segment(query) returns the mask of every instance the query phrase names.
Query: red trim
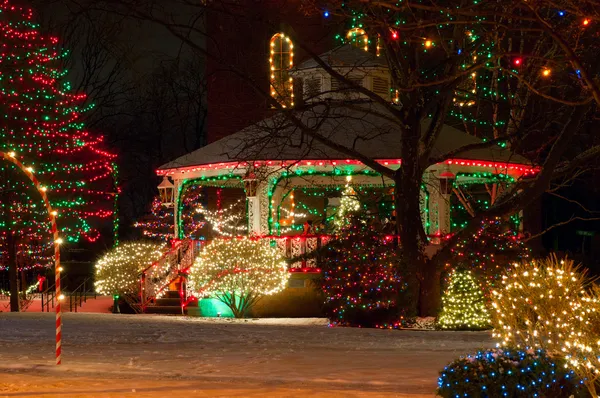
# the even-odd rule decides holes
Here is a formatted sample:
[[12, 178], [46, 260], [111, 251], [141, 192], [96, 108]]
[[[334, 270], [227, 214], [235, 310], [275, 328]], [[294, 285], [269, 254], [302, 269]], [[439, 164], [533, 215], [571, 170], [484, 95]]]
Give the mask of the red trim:
[[[228, 169], [233, 169], [253, 165], [254, 167], [265, 166], [279, 166], [283, 167], [298, 166], [333, 166], [353, 164], [354, 165], [364, 165], [359, 160], [346, 159], [344, 160], [301, 160], [297, 161], [289, 160], [282, 161], [270, 160], [263, 160], [251, 162], [223, 162], [219, 163], [158, 170], [155, 172], [160, 176], [175, 175], [177, 172], [183, 174], [189, 172]], [[502, 169], [513, 171], [523, 175], [532, 175], [540, 171], [539, 167], [516, 163], [487, 161], [483, 160], [459, 159], [451, 159], [444, 162], [449, 165], [468, 166]], [[385, 166], [401, 164], [401, 159], [377, 159], [376, 161]]]

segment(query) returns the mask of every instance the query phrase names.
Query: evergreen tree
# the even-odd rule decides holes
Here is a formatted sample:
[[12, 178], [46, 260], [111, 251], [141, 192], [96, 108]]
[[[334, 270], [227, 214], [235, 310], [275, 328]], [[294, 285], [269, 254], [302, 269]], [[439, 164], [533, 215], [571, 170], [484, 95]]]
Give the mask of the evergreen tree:
[[386, 239], [381, 233], [381, 227], [373, 220], [350, 213], [346, 215], [347, 223], [341, 230], [337, 238], [325, 248], [322, 284], [322, 289], [325, 295], [325, 310], [332, 323], [336, 325], [389, 328], [398, 326], [406, 316], [405, 308], [401, 300], [405, 292], [405, 283], [401, 275], [400, 264], [394, 241]]
[[449, 285], [446, 291], [442, 297], [442, 310], [438, 322], [442, 329], [465, 330], [487, 329], [490, 324], [490, 317], [485, 304], [485, 299], [480, 286], [473, 275], [469, 270], [456, 270], [450, 275]]
[[[63, 56], [57, 39], [42, 35], [33, 19], [31, 10], [14, 5], [10, 0], [0, 2], [0, 37], [2, 44], [0, 61], [0, 150], [11, 153], [23, 163], [30, 167], [47, 190], [49, 200], [58, 213], [57, 219], [60, 232], [66, 243], [73, 243], [82, 240], [93, 242], [99, 238], [98, 224], [115, 218], [114, 203], [116, 197], [114, 156], [103, 149], [103, 138], [86, 130], [81, 120], [84, 109], [80, 108], [86, 95], [73, 93], [65, 79], [66, 71], [60, 70]], [[17, 263], [22, 264], [21, 269], [52, 265], [52, 238], [46, 210], [41, 199], [29, 180], [17, 168], [3, 162], [0, 166], [0, 258], [2, 266], [15, 268]]]

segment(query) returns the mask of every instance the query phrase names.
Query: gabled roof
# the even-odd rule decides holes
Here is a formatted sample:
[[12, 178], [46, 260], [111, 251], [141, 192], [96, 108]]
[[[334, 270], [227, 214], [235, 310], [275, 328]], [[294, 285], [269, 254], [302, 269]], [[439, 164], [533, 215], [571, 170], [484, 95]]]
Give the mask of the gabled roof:
[[[282, 115], [278, 114], [240, 131], [161, 166], [158, 170], [168, 170], [221, 163], [255, 161], [344, 160], [349, 156], [303, 133]], [[304, 124], [316, 130], [320, 136], [336, 144], [351, 148], [370, 158], [377, 159], [401, 159], [402, 133], [392, 115], [380, 104], [364, 103], [337, 105], [333, 102], [329, 105], [319, 105], [307, 110], [298, 110], [294, 113]], [[442, 156], [463, 146], [481, 142], [481, 140], [457, 129], [445, 125], [436, 141], [431, 155], [435, 157]], [[468, 151], [456, 156], [461, 159], [513, 163], [527, 165], [531, 163], [526, 159], [498, 146]], [[430, 123], [426, 119], [421, 127], [426, 128]]]
[[[345, 44], [322, 54], [318, 57], [330, 66], [339, 68], [340, 67], [355, 67], [359, 68], [364, 67], [388, 67], [387, 61], [384, 56], [377, 56], [364, 50], [351, 45], [352, 44]], [[296, 70], [316, 68], [321, 68], [313, 58], [311, 58], [297, 65]]]

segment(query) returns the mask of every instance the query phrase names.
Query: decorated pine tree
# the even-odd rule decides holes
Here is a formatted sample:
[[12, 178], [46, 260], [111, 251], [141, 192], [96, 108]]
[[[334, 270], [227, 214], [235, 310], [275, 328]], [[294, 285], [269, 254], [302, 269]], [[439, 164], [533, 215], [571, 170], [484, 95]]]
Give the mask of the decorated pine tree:
[[524, 261], [531, 257], [531, 251], [520, 237], [518, 232], [511, 228], [511, 223], [496, 219], [483, 221], [479, 229], [470, 236], [460, 240], [452, 249], [452, 256], [447, 265], [453, 269], [462, 268], [471, 270], [482, 285], [483, 293], [488, 301], [490, 298], [490, 291], [499, 285], [501, 275], [514, 263]]
[[[245, 199], [239, 200], [223, 208], [219, 206], [215, 209], [209, 209], [207, 197], [210, 196], [205, 187], [192, 185], [186, 191], [182, 198], [179, 211], [180, 217], [179, 225], [182, 236], [196, 240], [208, 239], [218, 236], [224, 236], [243, 235], [247, 229], [245, 214]], [[144, 236], [151, 239], [168, 242], [174, 238], [174, 207], [167, 207], [162, 204], [160, 199], [157, 195], [152, 202], [149, 214], [143, 217], [135, 223], [135, 227], [139, 228]]]
[[356, 212], [360, 210], [361, 206], [360, 202], [354, 189], [349, 183], [350, 179], [349, 178], [341, 197], [339, 206], [335, 215], [334, 222], [337, 231], [339, 231], [348, 225], [349, 221], [348, 216], [352, 213]]
[[336, 325], [386, 328], [398, 326], [404, 319], [406, 307], [399, 301], [406, 293], [406, 284], [401, 274], [401, 269], [394, 240], [386, 239], [380, 232], [381, 228], [374, 220], [349, 212], [346, 216], [347, 221], [334, 241], [325, 248], [323, 270], [322, 287], [325, 297], [325, 310], [332, 323]]
[[[0, 3], [0, 94], [0, 151], [11, 153], [34, 172], [46, 190], [52, 206], [58, 213], [57, 220], [61, 235], [67, 244], [82, 240], [93, 242], [99, 238], [98, 226], [101, 222], [107, 224], [116, 221], [114, 206], [116, 197], [114, 156], [103, 149], [103, 138], [86, 130], [82, 121], [84, 94], [73, 93], [65, 79], [66, 71], [60, 69], [65, 55], [61, 50], [58, 39], [41, 34], [30, 10], [5, 0]], [[48, 217], [40, 197], [28, 179], [11, 164], [0, 164], [0, 200], [1, 206], [0, 233], [1, 263], [3, 267], [13, 267], [17, 262], [21, 268], [48, 266], [52, 258], [52, 242]]]
[[460, 330], [475, 330], [488, 328], [490, 324], [490, 317], [486, 307], [485, 300], [481, 287], [472, 273], [468, 270], [454, 270], [450, 276], [449, 280], [449, 284], [442, 298], [442, 310], [438, 322], [439, 326], [443, 329]]

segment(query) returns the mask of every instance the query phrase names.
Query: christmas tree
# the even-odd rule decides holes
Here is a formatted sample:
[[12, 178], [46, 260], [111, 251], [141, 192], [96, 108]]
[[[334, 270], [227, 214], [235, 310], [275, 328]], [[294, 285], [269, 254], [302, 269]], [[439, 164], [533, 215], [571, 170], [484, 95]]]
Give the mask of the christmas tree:
[[[216, 190], [217, 202], [217, 210], [209, 210], [207, 202], [207, 198], [211, 193], [205, 191], [210, 188], [195, 185], [191, 185], [182, 196], [180, 208], [180, 231], [185, 238], [200, 240], [210, 239], [216, 236], [224, 236], [243, 235], [247, 229], [245, 214], [245, 199], [239, 200], [224, 208], [221, 207], [220, 198], [220, 188]], [[140, 228], [144, 236], [149, 238], [168, 242], [174, 238], [174, 208], [163, 206], [159, 197], [155, 197], [151, 206], [151, 212], [136, 223], [135, 227]]]
[[510, 224], [499, 219], [483, 221], [480, 229], [469, 238], [459, 241], [452, 250], [452, 259], [447, 265], [450, 269], [464, 268], [472, 271], [477, 278], [482, 282], [485, 298], [490, 299], [490, 290], [497, 286], [501, 275], [514, 263], [524, 261], [531, 257], [531, 251], [521, 239], [517, 231], [510, 228]]
[[336, 325], [386, 328], [397, 327], [402, 321], [405, 315], [405, 308], [400, 300], [405, 293], [405, 283], [400, 273], [400, 264], [394, 240], [383, 237], [380, 232], [381, 226], [375, 221], [367, 217], [350, 213], [346, 215], [347, 223], [341, 230], [337, 238], [325, 248], [322, 287], [325, 297], [325, 310], [332, 323]]
[[[65, 79], [66, 71], [61, 70], [64, 56], [56, 38], [41, 35], [30, 10], [13, 5], [10, 1], [5, 0], [0, 5], [0, 36], [3, 48], [0, 53], [0, 115], [3, 121], [0, 127], [0, 150], [11, 154], [31, 168], [46, 190], [52, 206], [58, 213], [57, 220], [61, 234], [67, 244], [84, 240], [92, 242], [99, 238], [98, 221], [114, 219], [114, 202], [116, 198], [114, 156], [102, 149], [103, 138], [85, 130], [82, 120], [84, 95], [72, 93]], [[48, 215], [39, 195], [30, 182], [18, 169], [9, 164], [1, 164], [0, 169], [0, 197], [1, 209], [0, 232], [1, 262], [4, 267], [12, 267], [17, 263], [23, 264], [22, 268], [47, 266], [51, 263], [52, 243]]]
[[359, 211], [361, 207], [361, 205], [356, 193], [352, 186], [349, 186], [350, 176], [341, 197], [340, 203], [335, 216], [334, 220], [334, 224], [337, 231], [339, 231], [348, 224], [348, 214]]
[[473, 275], [469, 270], [454, 270], [449, 279], [449, 285], [445, 293], [442, 298], [443, 307], [439, 318], [438, 323], [442, 329], [465, 330], [475, 330], [488, 328], [490, 324], [490, 319], [489, 314], [486, 308], [484, 296], [480, 286]]

